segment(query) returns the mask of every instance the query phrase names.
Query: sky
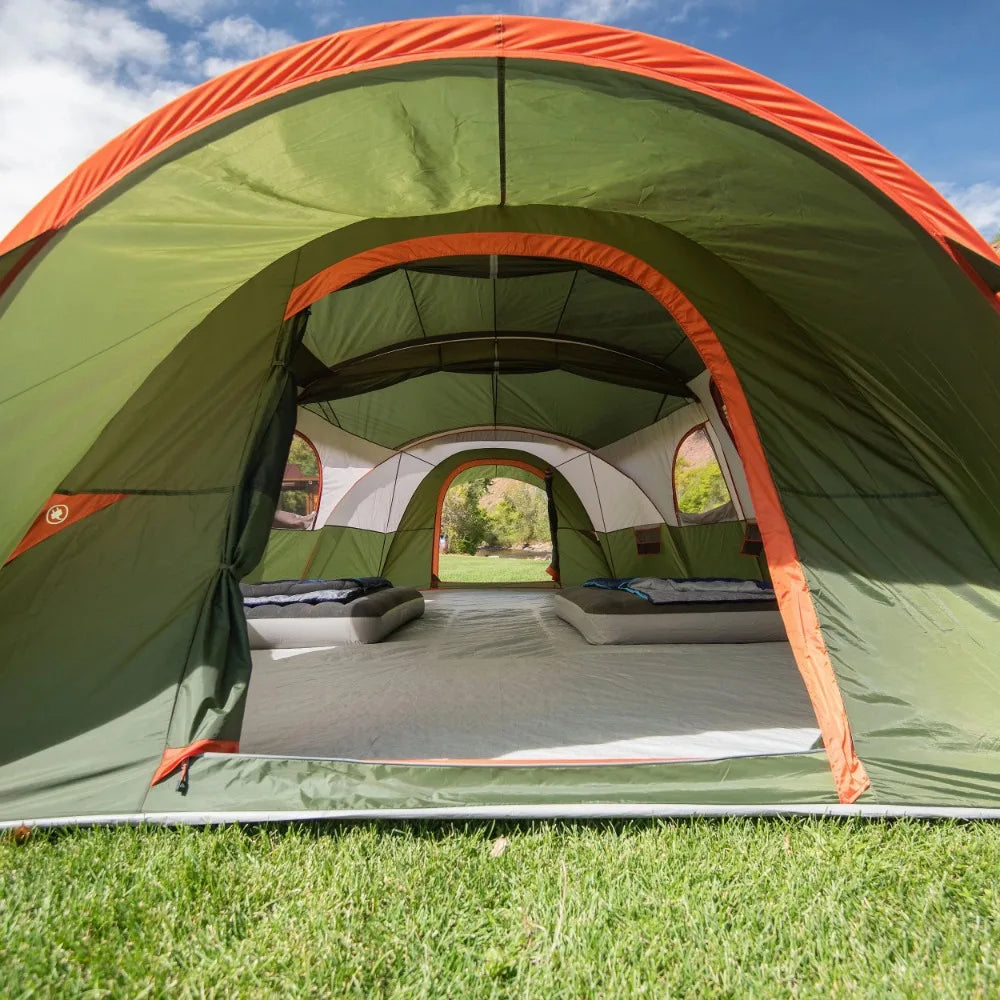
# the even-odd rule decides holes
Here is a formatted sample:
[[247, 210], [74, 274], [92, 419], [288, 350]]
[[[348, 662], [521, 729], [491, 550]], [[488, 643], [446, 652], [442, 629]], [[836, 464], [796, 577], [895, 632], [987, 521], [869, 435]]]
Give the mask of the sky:
[[941, 190], [988, 239], [1000, 231], [1000, 0], [681, 0], [508, 0], [502, 3], [363, 0], [0, 0], [0, 234], [6, 233], [47, 192], [91, 152], [149, 112], [198, 83], [246, 61], [294, 43], [354, 26], [411, 17], [495, 12], [567, 17], [641, 30], [692, 45], [756, 70], [820, 103], [884, 145]]

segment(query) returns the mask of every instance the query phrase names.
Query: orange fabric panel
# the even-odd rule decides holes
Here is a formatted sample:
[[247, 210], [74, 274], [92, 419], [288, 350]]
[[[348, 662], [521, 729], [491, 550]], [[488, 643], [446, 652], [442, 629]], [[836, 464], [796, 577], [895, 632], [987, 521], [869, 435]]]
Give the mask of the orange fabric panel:
[[54, 535], [65, 528], [123, 499], [127, 494], [69, 494], [55, 493], [49, 499], [17, 547], [6, 560], [5, 565], [29, 549]]
[[[374, 271], [416, 260], [468, 255], [541, 256], [575, 261], [620, 274], [648, 292], [671, 314], [694, 345], [717, 386], [728, 412], [734, 440], [744, 465], [772, 579], [787, 635], [817, 718], [841, 803], [854, 802], [869, 786], [869, 780], [855, 750], [843, 701], [793, 540], [748, 404], [736, 373], [710, 325], [676, 285], [645, 262], [614, 247], [579, 238], [542, 234], [510, 233], [467, 233], [413, 239], [368, 250], [328, 267], [292, 290], [285, 316], [291, 316], [325, 296]], [[435, 553], [440, 532], [440, 521], [436, 522]]]
[[441, 532], [443, 503], [449, 488], [458, 475], [470, 468], [499, 464], [515, 467], [537, 475], [539, 479], [544, 480], [544, 471], [520, 460], [499, 460], [477, 459], [465, 462], [454, 469], [446, 478], [439, 491], [436, 508], [432, 553], [431, 583], [433, 588], [439, 577], [440, 536]]
[[187, 761], [194, 757], [208, 752], [223, 753], [239, 753], [239, 741], [203, 739], [181, 748], [164, 749], [161, 762], [151, 781], [151, 785], [157, 784], [179, 768]]
[[[952, 259], [962, 265], [944, 238], [949, 237], [980, 253], [990, 253], [987, 242], [940, 193], [880, 145], [827, 110], [775, 82], [728, 61], [675, 42], [615, 28], [552, 19], [494, 15], [484, 15], [404, 21], [365, 27], [310, 41], [257, 60], [203, 84], [144, 119], [90, 157], [30, 212], [0, 245], [0, 255], [49, 229], [58, 229], [135, 168], [201, 128], [282, 93], [340, 75], [410, 62], [449, 58], [526, 58], [562, 61], [640, 75], [710, 96], [787, 130], [846, 164], [894, 201], [937, 240]], [[977, 279], [977, 285], [1000, 312], [1000, 301]]]

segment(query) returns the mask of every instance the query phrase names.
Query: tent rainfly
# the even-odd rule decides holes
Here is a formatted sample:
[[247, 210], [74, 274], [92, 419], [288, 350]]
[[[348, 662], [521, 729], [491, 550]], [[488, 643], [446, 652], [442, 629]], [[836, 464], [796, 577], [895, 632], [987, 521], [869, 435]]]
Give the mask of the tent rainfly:
[[[0, 822], [199, 821], [326, 815], [597, 815], [795, 811], [1000, 815], [1000, 259], [937, 192], [882, 148], [820, 107], [754, 73], [670, 41], [610, 28], [544, 19], [476, 15], [353, 29], [268, 56], [202, 85], [136, 125], [83, 163], [0, 243], [0, 462], [11, 471], [0, 516]], [[593, 683], [579, 745], [600, 745], [602, 713], [649, 728], [673, 712], [701, 742], [688, 753], [562, 760], [553, 755], [383, 753], [337, 752], [337, 731], [361, 717], [326, 716], [331, 753], [254, 752], [249, 728], [280, 704], [281, 684], [254, 705], [268, 672], [249, 652], [239, 581], [386, 573], [395, 584], [434, 588], [440, 499], [448, 484], [480, 464], [545, 485], [557, 525], [552, 588], [599, 576], [726, 576], [772, 579], [789, 643], [780, 645], [815, 742], [792, 752], [732, 752], [740, 726], [684, 711], [683, 675], [712, 699], [779, 705], [745, 649], [718, 645], [710, 663], [693, 647], [602, 647], [600, 663], [561, 622], [532, 618], [545, 642], [499, 649], [495, 679], [517, 675], [536, 696], [522, 701], [542, 726]], [[352, 665], [357, 682], [410, 692], [398, 711], [432, 708], [413, 665], [427, 646], [427, 685], [447, 643], [468, 635], [458, 614], [422, 620]], [[730, 499], [704, 515], [682, 510], [674, 483], [675, 453], [697, 428], [717, 458]], [[305, 513], [277, 507], [296, 426], [319, 456]], [[346, 704], [354, 692], [333, 649], [322, 672]], [[390, 700], [376, 695], [364, 710], [387, 712]], [[547, 682], [575, 677], [557, 698]], [[475, 701], [485, 726], [492, 703]]]

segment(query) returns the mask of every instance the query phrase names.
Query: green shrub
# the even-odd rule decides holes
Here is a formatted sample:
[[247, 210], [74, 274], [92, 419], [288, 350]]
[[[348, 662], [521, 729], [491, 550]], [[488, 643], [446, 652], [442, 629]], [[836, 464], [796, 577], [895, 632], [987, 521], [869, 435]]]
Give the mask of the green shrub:
[[543, 491], [525, 482], [510, 488], [494, 508], [490, 515], [492, 530], [500, 546], [507, 548], [538, 542], [551, 542], [546, 498]]

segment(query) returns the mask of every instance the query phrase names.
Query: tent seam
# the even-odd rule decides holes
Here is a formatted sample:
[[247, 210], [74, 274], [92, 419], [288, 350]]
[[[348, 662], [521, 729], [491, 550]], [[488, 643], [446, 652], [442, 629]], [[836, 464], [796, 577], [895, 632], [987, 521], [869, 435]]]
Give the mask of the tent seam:
[[408, 269], [402, 268], [403, 273], [408, 287], [416, 318], [422, 334], [422, 338], [426, 339], [427, 336], [421, 313], [416, 299]]
[[577, 279], [580, 271], [580, 267], [573, 271], [570, 284], [556, 323], [554, 328], [553, 333], [558, 334], [576, 284]]
[[[499, 186], [499, 207], [505, 206], [507, 201], [507, 160], [506, 137], [506, 58], [501, 56], [496, 59], [497, 75], [498, 148]], [[502, 46], [502, 37], [497, 42]], [[499, 30], [502, 36], [502, 25]]]
[[923, 491], [875, 493], [853, 492], [833, 493], [805, 490], [779, 486], [781, 492], [789, 495], [808, 498], [839, 500], [885, 500], [938, 498], [943, 496], [940, 490], [934, 489]]

